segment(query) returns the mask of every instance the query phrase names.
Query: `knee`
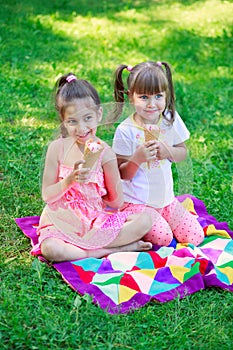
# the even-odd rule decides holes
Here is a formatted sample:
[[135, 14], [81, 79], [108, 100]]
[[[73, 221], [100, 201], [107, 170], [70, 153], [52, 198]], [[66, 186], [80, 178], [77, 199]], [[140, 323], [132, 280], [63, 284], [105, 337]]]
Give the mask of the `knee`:
[[63, 251], [61, 245], [51, 238], [47, 238], [49, 239], [45, 239], [41, 244], [41, 250], [42, 254], [47, 260], [52, 261], [59, 261], [61, 256], [62, 256]]
[[151, 230], [144, 236], [144, 240], [160, 246], [169, 246], [173, 238], [173, 234], [169, 226], [167, 224], [167, 228], [166, 226], [162, 229], [159, 227], [155, 226], [153, 226]]
[[197, 246], [203, 242], [204, 238], [204, 232], [202, 229], [201, 232], [198, 232], [194, 235], [193, 236], [190, 240], [190, 244], [191, 243], [196, 246]]
[[139, 219], [138, 217], [139, 224], [140, 222], [141, 231], [143, 234], [144, 235], [151, 230], [153, 222], [152, 223], [152, 219], [151, 216], [147, 213], [141, 213]]
[[142, 213], [138, 213], [132, 214], [128, 217], [127, 221], [132, 225], [134, 237], [137, 239], [141, 239], [147, 232], [149, 232], [152, 226], [152, 219], [150, 215], [148, 213], [144, 212]]
[[203, 242], [204, 238], [204, 232], [200, 225], [195, 225], [197, 226], [192, 229], [187, 230], [189, 231], [185, 231], [184, 229], [179, 232], [179, 231], [174, 234], [179, 243], [190, 243], [196, 246], [197, 246]]

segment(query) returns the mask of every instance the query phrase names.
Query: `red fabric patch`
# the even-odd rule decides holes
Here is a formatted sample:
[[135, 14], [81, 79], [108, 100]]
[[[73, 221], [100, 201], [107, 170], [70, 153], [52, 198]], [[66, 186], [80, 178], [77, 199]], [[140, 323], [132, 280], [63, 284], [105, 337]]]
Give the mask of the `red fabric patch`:
[[79, 275], [82, 281], [86, 283], [88, 283], [92, 282], [92, 280], [95, 274], [95, 272], [87, 271], [83, 270], [83, 268], [79, 266], [75, 265], [72, 264], [72, 265]]
[[153, 251], [149, 251], [148, 253], [150, 254], [151, 258], [152, 259], [154, 263], [154, 267], [157, 268], [163, 267], [165, 266], [167, 261], [167, 257], [165, 258], [160, 257], [157, 253]]
[[192, 266], [197, 262], [199, 262], [200, 266], [199, 265], [199, 269], [202, 275], [204, 275], [209, 262], [209, 261], [198, 255], [197, 256], [195, 259], [195, 261], [192, 265]]
[[136, 291], [141, 291], [138, 285], [135, 281], [132, 276], [131, 276], [126, 273], [121, 279], [120, 281], [120, 285], [123, 285]]

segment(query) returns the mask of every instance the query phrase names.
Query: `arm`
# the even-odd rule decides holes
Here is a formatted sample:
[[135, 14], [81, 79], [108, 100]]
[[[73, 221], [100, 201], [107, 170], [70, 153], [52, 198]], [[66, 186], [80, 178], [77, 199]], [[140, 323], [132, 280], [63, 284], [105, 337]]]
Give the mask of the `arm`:
[[165, 143], [159, 142], [160, 141], [156, 142], [157, 155], [157, 159], [160, 160], [164, 159], [168, 159], [173, 162], [180, 162], [186, 158], [187, 153], [187, 149], [185, 143], [183, 142], [173, 146], [169, 146]]
[[[88, 175], [90, 169], [80, 169], [79, 165], [83, 163], [83, 161], [76, 162], [74, 165], [74, 169], [71, 174], [70, 174], [65, 178], [59, 181], [58, 175], [59, 169], [59, 159], [58, 161], [59, 143], [58, 145], [59, 139], [50, 144], [47, 151], [44, 169], [42, 184], [42, 198], [46, 203], [50, 203], [55, 201], [62, 197], [64, 193], [68, 190], [71, 185], [78, 180], [80, 182], [85, 182]], [[79, 177], [79, 179], [76, 178]]]
[[154, 159], [162, 160], [163, 159], [168, 159], [173, 162], [179, 162], [185, 159], [187, 154], [187, 151], [185, 143], [181, 143], [173, 146], [169, 146], [165, 143], [158, 141], [149, 141], [137, 148], [137, 149], [133, 155], [129, 157], [120, 155], [117, 155], [118, 165], [120, 173], [122, 179], [127, 180], [131, 180], [135, 175], [138, 170], [139, 166], [144, 162], [148, 162]]
[[117, 162], [116, 156], [112, 149], [108, 149], [105, 153], [104, 155], [102, 164], [103, 168], [105, 183], [107, 193], [106, 195], [102, 197], [106, 205], [108, 205], [113, 208], [119, 208], [123, 206], [124, 201], [121, 182]]
[[155, 159], [157, 151], [155, 147], [155, 140], [151, 140], [139, 145], [134, 141], [137, 131], [129, 119], [128, 124], [124, 122], [118, 126], [115, 132], [113, 142], [113, 149], [117, 155], [118, 165], [120, 173], [122, 179], [127, 180], [133, 179], [139, 168], [141, 164], [145, 162], [149, 162]]
[[145, 149], [144, 145], [140, 145], [137, 149], [135, 144], [133, 141], [134, 138], [132, 133], [133, 127], [131, 127], [131, 121], [129, 117], [125, 122], [121, 123], [117, 128], [114, 135], [113, 144], [113, 149], [117, 156], [117, 160], [121, 178], [125, 180], [131, 180], [135, 175], [142, 162], [146, 161]]
[[125, 180], [131, 180], [135, 175], [138, 170], [138, 169], [142, 163], [147, 161], [147, 158], [144, 151], [142, 146], [140, 146], [132, 156], [129, 156], [117, 155], [118, 168], [119, 168], [121, 178]]
[[174, 146], [168, 146], [166, 142], [158, 142], [157, 149], [158, 147], [157, 155], [157, 159], [166, 159], [166, 158], [172, 161], [173, 162], [179, 162], [185, 159], [187, 154], [187, 150], [186, 148], [185, 141], [189, 139], [190, 135], [190, 134], [185, 124], [177, 112], [176, 111], [175, 118], [172, 128], [172, 145]]
[[48, 148], [46, 156], [43, 176], [42, 185], [42, 199], [47, 203], [52, 202], [60, 198], [63, 194], [65, 190], [69, 185], [69, 183], [66, 178], [61, 181], [59, 181], [58, 176], [58, 170], [59, 172], [58, 164], [59, 166], [58, 157], [58, 151], [59, 149], [58, 140], [56, 140], [51, 143]]
[[117, 155], [118, 165], [120, 173], [122, 179], [127, 180], [131, 180], [135, 175], [138, 170], [138, 169], [142, 163], [151, 161], [156, 158], [157, 151], [156, 148], [156, 141], [151, 141], [145, 142], [145, 143], [139, 146], [133, 154], [134, 155], [130, 156]]

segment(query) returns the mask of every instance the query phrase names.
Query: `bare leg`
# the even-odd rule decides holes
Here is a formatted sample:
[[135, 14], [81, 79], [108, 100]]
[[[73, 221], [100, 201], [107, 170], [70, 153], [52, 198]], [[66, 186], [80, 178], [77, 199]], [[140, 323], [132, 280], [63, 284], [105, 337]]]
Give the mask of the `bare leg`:
[[138, 241], [119, 247], [108, 248], [104, 248], [93, 250], [85, 250], [56, 238], [48, 238], [41, 243], [41, 251], [44, 257], [48, 260], [57, 262], [74, 260], [92, 257], [96, 258], [100, 258], [109, 254], [118, 252], [141, 251], [146, 251], [152, 249], [152, 244], [148, 242]]
[[119, 234], [114, 241], [110, 243], [107, 247], [109, 248], [114, 247], [119, 247], [133, 242], [137, 242], [149, 232], [152, 226], [152, 220], [150, 215], [144, 212], [140, 213], [129, 215], [127, 220], [124, 224]]
[[65, 242], [59, 239], [53, 238], [48, 238], [44, 240], [41, 244], [41, 251], [44, 257], [49, 260], [58, 262], [63, 261], [67, 261], [91, 257], [100, 258], [106, 255], [117, 252], [128, 251], [143, 251], [148, 250], [152, 248], [152, 244], [149, 242], [144, 242], [140, 239], [151, 229], [152, 223], [151, 217], [147, 213], [131, 214], [127, 220], [124, 224], [117, 238], [106, 247], [100, 249], [92, 250], [86, 250]]

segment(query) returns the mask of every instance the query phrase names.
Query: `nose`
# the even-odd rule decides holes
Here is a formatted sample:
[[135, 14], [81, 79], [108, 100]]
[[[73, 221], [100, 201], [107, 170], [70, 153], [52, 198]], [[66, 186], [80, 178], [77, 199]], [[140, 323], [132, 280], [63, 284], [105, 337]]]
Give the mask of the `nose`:
[[86, 126], [84, 122], [83, 121], [79, 121], [76, 126], [76, 130], [80, 133], [82, 133], [86, 130]]
[[151, 96], [148, 100], [147, 106], [150, 107], [154, 107], [156, 103], [155, 99], [152, 97]]

